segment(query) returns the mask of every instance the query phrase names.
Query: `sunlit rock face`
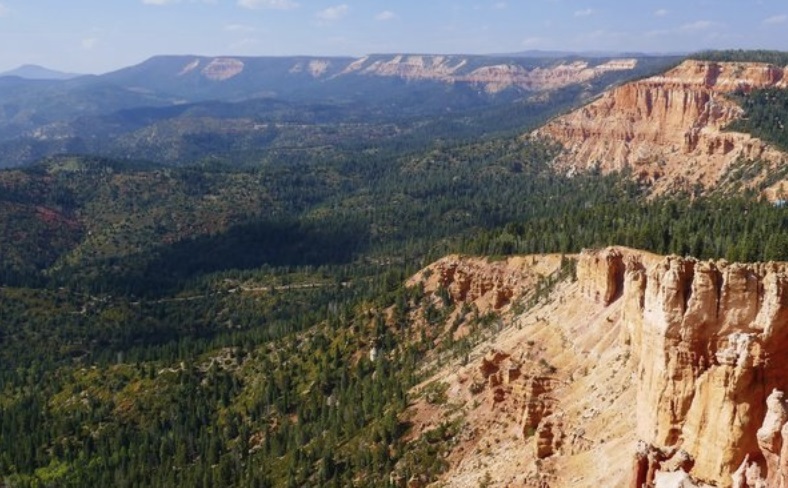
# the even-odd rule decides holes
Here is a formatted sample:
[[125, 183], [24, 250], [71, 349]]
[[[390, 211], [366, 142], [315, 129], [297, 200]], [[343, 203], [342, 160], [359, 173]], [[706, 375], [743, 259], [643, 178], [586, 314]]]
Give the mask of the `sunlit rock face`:
[[556, 140], [564, 146], [564, 153], [555, 161], [558, 167], [568, 172], [596, 169], [605, 172], [630, 169], [635, 178], [652, 186], [656, 193], [691, 188], [698, 184], [708, 187], [720, 181], [733, 164], [739, 161], [765, 160], [775, 164], [783, 164], [786, 155], [751, 135], [722, 130], [741, 115], [743, 110], [725, 95], [737, 90], [748, 91], [757, 88], [786, 87], [788, 69], [763, 63], [707, 62], [688, 60], [665, 74], [626, 84], [611, 91], [589, 105], [556, 119], [533, 133], [537, 136]]
[[[783, 360], [788, 343], [788, 276], [785, 264], [746, 264], [696, 261], [690, 258], [668, 257], [646, 270], [630, 261], [625, 272], [623, 297], [628, 325], [624, 333], [636, 359], [637, 397], [637, 435], [645, 444], [659, 451], [664, 459], [644, 464], [654, 473], [678, 453], [692, 460], [683, 464], [694, 479], [720, 486], [734, 486], [734, 474], [743, 466], [742, 473], [759, 471], [772, 487], [783, 476], [782, 431], [787, 416], [781, 392], [788, 388], [788, 361]], [[635, 473], [633, 477], [650, 486], [654, 476]], [[746, 480], [744, 486], [757, 486]]]

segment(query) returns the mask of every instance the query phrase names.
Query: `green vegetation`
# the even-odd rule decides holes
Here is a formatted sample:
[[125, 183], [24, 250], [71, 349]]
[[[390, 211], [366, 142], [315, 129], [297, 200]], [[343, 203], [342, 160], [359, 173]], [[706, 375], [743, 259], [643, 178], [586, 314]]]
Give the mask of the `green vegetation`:
[[788, 260], [788, 213], [766, 202], [744, 197], [710, 197], [692, 200], [688, 199], [664, 198], [648, 202], [636, 200], [575, 200], [568, 198], [563, 202], [556, 201], [549, 214], [520, 223], [510, 224], [502, 228], [480, 234], [476, 239], [465, 243], [463, 251], [473, 254], [512, 254], [554, 252], [576, 252], [585, 247], [596, 248], [612, 245], [623, 245], [664, 254], [691, 255], [702, 259], [723, 258], [733, 261], [748, 261]]
[[689, 58], [703, 61], [724, 62], [751, 62], [768, 63], [783, 67], [788, 65], [788, 52], [783, 51], [763, 50], [740, 50], [721, 50], [705, 51], [692, 54]]
[[731, 124], [727, 129], [747, 133], [771, 143], [783, 150], [788, 150], [788, 131], [785, 126], [788, 122], [788, 90], [777, 88], [756, 89], [748, 93], [741, 91], [735, 92], [732, 96], [742, 107], [745, 111], [744, 116]]
[[[442, 445], [451, 441], [451, 425], [438, 438], [405, 445], [401, 438], [408, 428], [400, 416], [408, 401], [407, 390], [420, 378], [419, 361], [435, 347], [433, 334], [412, 332], [408, 312], [419, 306], [428, 328], [444, 321], [453, 307], [445, 292], [438, 305], [423, 301], [419, 287], [407, 290], [401, 285], [414, 270], [448, 252], [502, 255], [531, 252], [575, 252], [584, 247], [623, 244], [661, 252], [733, 259], [788, 259], [788, 213], [749, 197], [642, 200], [640, 188], [617, 175], [556, 176], [546, 167], [556, 148], [538, 142], [495, 139], [466, 145], [436, 145], [427, 152], [358, 155], [352, 158], [244, 170], [222, 167], [168, 169], [92, 158], [55, 158], [32, 168], [1, 172], [4, 232], [1, 237], [4, 287], [0, 289], [0, 418], [0, 468], [7, 486], [383, 486], [392, 470], [407, 478], [419, 472], [440, 473]], [[445, 340], [435, 352], [461, 358], [485, 334], [496, 333], [496, 317], [463, 310], [458, 321], [467, 320], [473, 334], [459, 341]], [[536, 289], [532, 300], [540, 300], [556, 282], [572, 276], [574, 261], [567, 259], [558, 275], [547, 277]], [[437, 384], [429, 401], [444, 401]], [[374, 362], [368, 359], [373, 344], [379, 352]]]
[[[176, 348], [146, 348], [147, 361], [134, 360], [134, 351], [109, 363], [66, 362], [60, 367], [34, 361], [29, 366], [3, 370], [0, 381], [2, 387], [0, 453], [0, 469], [8, 486], [345, 486], [361, 480], [360, 485], [381, 485], [403, 448], [396, 443], [405, 428], [396, 417], [403, 407], [420, 350], [401, 343], [388, 331], [379, 340], [381, 354], [374, 363], [356, 354], [380, 332], [367, 327], [365, 314], [355, 315], [351, 301], [345, 303], [324, 308], [319, 321], [309, 322], [309, 331], [285, 334], [282, 338], [263, 342], [259, 337], [233, 331], [233, 347], [219, 347], [221, 340], [209, 344], [210, 353], [201, 353], [197, 338], [181, 338]], [[374, 305], [385, 306], [391, 303], [384, 292]], [[192, 306], [180, 305], [180, 314]]]

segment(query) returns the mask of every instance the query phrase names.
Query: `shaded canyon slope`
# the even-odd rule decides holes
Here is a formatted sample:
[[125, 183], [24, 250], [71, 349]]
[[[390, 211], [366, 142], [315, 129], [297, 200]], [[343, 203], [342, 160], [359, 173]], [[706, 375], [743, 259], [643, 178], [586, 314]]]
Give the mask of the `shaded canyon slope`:
[[788, 84], [788, 68], [765, 63], [745, 62], [717, 62], [688, 60], [663, 74], [628, 83], [608, 92], [588, 105], [558, 118], [532, 133], [536, 136], [557, 140], [564, 145], [564, 152], [556, 162], [558, 168], [568, 173], [593, 169], [604, 172], [631, 169], [634, 177], [652, 187], [652, 191], [658, 194], [680, 190], [691, 190], [698, 185], [710, 188], [728, 183], [734, 170], [755, 166], [755, 173], [745, 185], [765, 190], [766, 196], [773, 197], [787, 177], [785, 169], [788, 162], [786, 154], [769, 144], [748, 134], [725, 130], [726, 126], [743, 115], [743, 110], [728, 96], [734, 92], [745, 93], [762, 88], [785, 88]]
[[436, 428], [445, 435], [441, 454], [446, 462], [442, 475], [406, 475], [402, 465], [392, 478], [404, 484], [446, 486], [574, 487], [627, 486], [634, 488], [666, 487], [784, 487], [788, 476], [788, 399], [788, 363], [783, 359], [788, 342], [788, 263], [745, 264], [657, 255], [619, 247], [584, 252], [576, 257], [576, 279], [553, 279], [561, 269], [561, 256], [527, 256], [492, 262], [482, 258], [449, 256], [413, 276], [410, 283], [434, 295], [434, 307], [454, 306], [444, 328], [427, 334], [438, 343], [458, 341], [472, 333], [463, 323], [463, 314], [496, 317], [487, 336], [469, 352], [449, 362], [444, 357], [437, 373], [420, 385], [406, 419], [411, 424], [411, 443], [435, 438]]

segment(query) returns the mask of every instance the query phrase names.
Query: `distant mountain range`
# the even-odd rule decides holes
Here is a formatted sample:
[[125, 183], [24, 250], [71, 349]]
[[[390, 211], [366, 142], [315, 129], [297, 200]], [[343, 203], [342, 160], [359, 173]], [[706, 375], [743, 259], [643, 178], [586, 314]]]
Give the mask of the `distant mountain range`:
[[66, 80], [82, 76], [81, 74], [68, 73], [49, 69], [38, 65], [30, 64], [26, 64], [14, 69], [0, 73], [0, 77], [5, 77], [9, 76], [13, 77], [17, 77], [30, 80]]
[[[58, 153], [87, 153], [127, 158], [153, 159], [169, 164], [193, 162], [193, 155], [209, 156], [206, 143], [213, 147], [219, 133], [232, 148], [252, 149], [262, 140], [271, 142], [273, 133], [261, 134], [263, 126], [291, 133], [287, 140], [297, 136], [294, 127], [329, 123], [362, 124], [372, 132], [386, 137], [403, 132], [403, 126], [371, 129], [371, 124], [414, 123], [421, 118], [437, 127], [434, 137], [453, 137], [463, 133], [463, 124], [490, 124], [490, 130], [513, 129], [602, 92], [606, 87], [660, 70], [677, 59], [666, 57], [611, 57], [531, 58], [520, 56], [400, 55], [360, 57], [243, 57], [157, 56], [137, 65], [101, 75], [70, 75], [32, 66], [22, 67], [0, 78], [0, 167], [18, 166]], [[488, 116], [468, 118], [462, 114], [487, 110]], [[202, 141], [198, 151], [187, 149], [195, 137]], [[501, 109], [512, 112], [505, 116], [488, 111]], [[439, 121], [448, 117], [455, 121], [451, 126]]]

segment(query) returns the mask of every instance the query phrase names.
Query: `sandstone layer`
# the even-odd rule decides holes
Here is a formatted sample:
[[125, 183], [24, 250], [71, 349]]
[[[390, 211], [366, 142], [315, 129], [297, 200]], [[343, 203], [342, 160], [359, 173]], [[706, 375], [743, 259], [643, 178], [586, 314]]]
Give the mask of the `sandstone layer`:
[[[622, 247], [578, 254], [576, 279], [557, 282], [544, 297], [533, 300], [538, 284], [557, 273], [558, 256], [548, 262], [536, 256], [494, 263], [451, 255], [413, 277], [411, 285], [422, 284], [427, 294], [439, 295], [444, 287], [453, 302], [481, 304], [499, 315], [502, 326], [474, 348], [465, 358], [442, 369], [422, 386], [445, 383], [448, 395], [445, 404], [417, 401], [409, 413], [416, 437], [449, 420], [460, 423], [459, 433], [444, 456], [450, 467], [438, 480], [439, 486], [452, 486], [569, 487], [628, 486], [634, 488], [701, 487], [788, 487], [788, 362], [783, 359], [788, 345], [788, 263], [744, 264], [659, 256]], [[503, 289], [508, 297], [503, 303], [497, 299]]]
[[[766, 453], [759, 444], [758, 432], [766, 419], [767, 399], [772, 391], [784, 391], [788, 386], [788, 363], [782, 358], [788, 343], [788, 267], [784, 264], [730, 264], [726, 262], [701, 262], [691, 259], [669, 257], [647, 269], [636, 260], [627, 261], [624, 285], [625, 308], [622, 319], [626, 325], [624, 341], [631, 345], [637, 379], [637, 437], [660, 449], [668, 458], [679, 454], [691, 460], [689, 473], [695, 478], [715, 486], [732, 486], [734, 472], [743, 464], [756, 466], [768, 476], [773, 476], [780, 459], [773, 460], [771, 470], [767, 470]], [[779, 459], [780, 447], [776, 433], [771, 433], [767, 443]], [[741, 486], [757, 486], [750, 483]]]
[[564, 62], [548, 67], [527, 68], [517, 64], [496, 64], [467, 69], [468, 59], [442, 56], [399, 55], [387, 60], [377, 60], [367, 63], [368, 58], [363, 58], [348, 66], [344, 73], [357, 71], [366, 75], [386, 77], [397, 77], [409, 80], [430, 80], [448, 83], [465, 83], [480, 87], [489, 93], [497, 93], [513, 86], [528, 91], [538, 91], [558, 89], [574, 84], [585, 82], [611, 71], [629, 71], [636, 67], [637, 59], [624, 59], [612, 60], [592, 67], [586, 61]]
[[[299, 59], [287, 71], [291, 74], [305, 73], [314, 78], [323, 79], [336, 78], [353, 74], [373, 77], [398, 78], [407, 81], [433, 81], [448, 84], [467, 84], [491, 94], [513, 88], [521, 90], [538, 92], [559, 89], [575, 84], [586, 82], [612, 71], [632, 71], [637, 65], [637, 59], [613, 59], [594, 66], [585, 61], [561, 61], [549, 66], [531, 68], [514, 62], [503, 63], [493, 58], [487, 63], [461, 56], [425, 55], [394, 55], [390, 57], [366, 56], [349, 62], [327, 58]], [[184, 76], [200, 68], [201, 75], [212, 81], [225, 81], [240, 75], [246, 67], [242, 59], [223, 57], [206, 60], [195, 59], [184, 65], [177, 75]]]
[[655, 192], [691, 189], [697, 184], [709, 187], [722, 181], [735, 163], [763, 160], [773, 167], [787, 164], [785, 154], [762, 141], [747, 134], [725, 131], [725, 127], [742, 115], [742, 109], [725, 95], [738, 90], [745, 92], [758, 88], [785, 87], [788, 82], [788, 69], [763, 63], [707, 62], [689, 60], [662, 75], [628, 83], [610, 91], [588, 105], [552, 121], [531, 135], [559, 141], [565, 149], [555, 164], [568, 173], [592, 169], [604, 172], [631, 169], [634, 176], [646, 184], [653, 185]]

